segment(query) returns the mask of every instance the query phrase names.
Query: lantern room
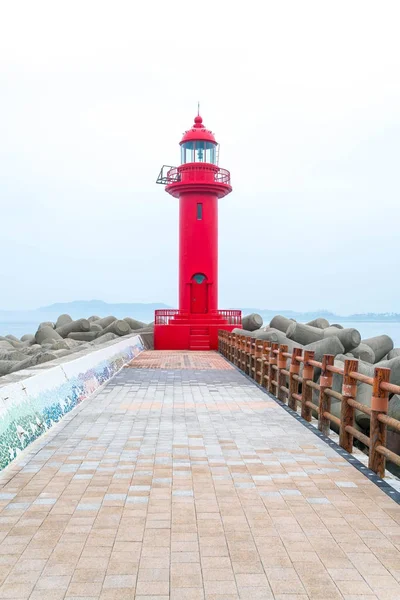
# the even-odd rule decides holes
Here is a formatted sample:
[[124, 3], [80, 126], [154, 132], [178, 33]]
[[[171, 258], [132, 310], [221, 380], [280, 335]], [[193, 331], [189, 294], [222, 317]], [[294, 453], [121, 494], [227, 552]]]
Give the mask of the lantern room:
[[204, 127], [201, 116], [199, 115], [194, 118], [194, 124], [190, 130], [186, 131], [180, 143], [181, 149], [181, 164], [196, 163], [200, 163], [217, 164], [217, 149], [218, 145], [212, 132]]

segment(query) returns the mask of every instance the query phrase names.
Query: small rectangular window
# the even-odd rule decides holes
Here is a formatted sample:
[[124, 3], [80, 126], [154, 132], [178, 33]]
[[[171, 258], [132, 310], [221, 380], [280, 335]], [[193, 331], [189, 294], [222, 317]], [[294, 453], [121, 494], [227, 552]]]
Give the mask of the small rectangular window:
[[203, 205], [202, 203], [198, 203], [197, 206], [197, 220], [202, 220], [203, 216]]

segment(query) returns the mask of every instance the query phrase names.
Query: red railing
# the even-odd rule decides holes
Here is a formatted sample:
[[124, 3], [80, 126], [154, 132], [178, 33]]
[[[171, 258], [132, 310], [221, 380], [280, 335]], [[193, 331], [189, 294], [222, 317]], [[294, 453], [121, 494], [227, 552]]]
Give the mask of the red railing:
[[179, 315], [181, 315], [185, 314], [184, 311], [180, 311], [179, 309], [159, 309], [155, 311], [155, 325], [168, 325], [171, 319]]
[[212, 165], [208, 165], [203, 163], [193, 163], [191, 164], [186, 164], [179, 167], [174, 167], [170, 169], [167, 173], [166, 178], [166, 183], [167, 185], [175, 183], [180, 182], [182, 177], [181, 171], [188, 172], [193, 172], [212, 171], [214, 174], [214, 181], [217, 183], [222, 183], [230, 186], [230, 172], [226, 169], [220, 168]]
[[240, 327], [242, 322], [242, 312], [239, 310], [215, 310], [217, 311], [212, 311], [212, 314], [217, 314], [217, 315], [222, 317], [227, 321], [229, 325], [236, 325]]
[[230, 173], [228, 170], [221, 168], [220, 167], [218, 171], [215, 175], [215, 181], [219, 183], [230, 184]]
[[[183, 317], [189, 317], [189, 312], [177, 309], [160, 309], [155, 311], [155, 325], [168, 325], [172, 319], [178, 316]], [[229, 325], [235, 325], [240, 327], [241, 325], [242, 314], [240, 310], [214, 310], [209, 313], [210, 317], [221, 317], [228, 322]]]

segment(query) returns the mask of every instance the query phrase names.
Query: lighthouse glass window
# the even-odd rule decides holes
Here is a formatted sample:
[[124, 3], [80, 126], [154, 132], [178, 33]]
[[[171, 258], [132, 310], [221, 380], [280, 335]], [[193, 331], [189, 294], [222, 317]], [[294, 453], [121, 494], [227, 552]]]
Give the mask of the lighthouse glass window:
[[196, 141], [188, 141], [181, 145], [181, 164], [196, 162], [203, 162], [208, 163], [215, 164], [216, 160], [216, 152], [215, 143], [198, 140]]

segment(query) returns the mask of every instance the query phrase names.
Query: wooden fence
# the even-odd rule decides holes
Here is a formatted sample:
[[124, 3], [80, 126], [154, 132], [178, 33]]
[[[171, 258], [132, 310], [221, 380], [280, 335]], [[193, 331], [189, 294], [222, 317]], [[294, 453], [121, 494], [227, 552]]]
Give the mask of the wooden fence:
[[[400, 421], [388, 416], [389, 394], [400, 394], [400, 387], [389, 383], [391, 369], [375, 367], [374, 378], [358, 373], [358, 361], [351, 359], [345, 361], [344, 368], [334, 367], [334, 355], [324, 355], [321, 362], [314, 360], [314, 352], [295, 348], [289, 354], [287, 346], [219, 330], [219, 350], [221, 354], [281, 401], [295, 411], [301, 406], [301, 416], [307, 421], [311, 422], [313, 410], [318, 416], [318, 429], [329, 437], [331, 421], [339, 428], [339, 445], [351, 454], [355, 437], [369, 449], [369, 468], [384, 478], [386, 458], [400, 467], [400, 456], [387, 448], [386, 441], [388, 426], [400, 433]], [[357, 401], [357, 382], [361, 382], [372, 386], [371, 408]], [[368, 436], [354, 427], [355, 410], [359, 410], [370, 417], [370, 435]], [[331, 413], [331, 398], [337, 399], [341, 404], [340, 419]], [[342, 389], [340, 393], [332, 389], [333, 374], [342, 375]], [[322, 371], [318, 384], [313, 379], [315, 367]], [[318, 405], [313, 403], [313, 390], [317, 390], [319, 397]], [[300, 376], [301, 364], [303, 368]]]

